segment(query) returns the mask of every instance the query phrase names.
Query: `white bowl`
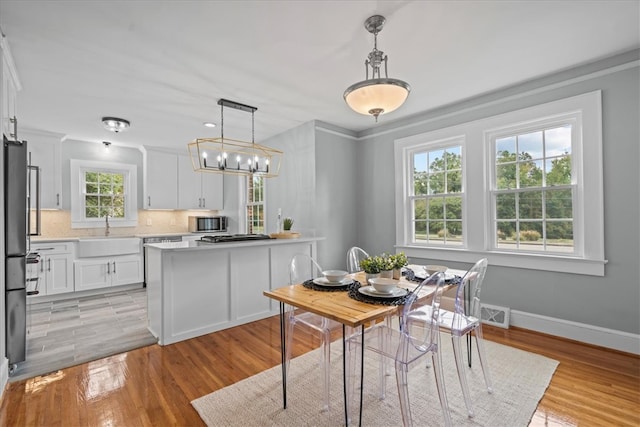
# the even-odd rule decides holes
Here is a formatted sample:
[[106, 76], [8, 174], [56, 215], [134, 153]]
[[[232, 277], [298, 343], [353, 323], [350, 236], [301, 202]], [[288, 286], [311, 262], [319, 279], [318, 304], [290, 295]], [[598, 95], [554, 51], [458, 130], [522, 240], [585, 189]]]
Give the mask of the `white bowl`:
[[390, 293], [397, 287], [398, 281], [393, 279], [387, 278], [373, 278], [369, 279], [369, 283], [373, 286], [376, 291], [383, 293]]
[[429, 276], [430, 276], [438, 272], [442, 272], [444, 273], [448, 268], [448, 267], [440, 265], [427, 265], [423, 267]]
[[323, 274], [326, 279], [330, 282], [339, 282], [345, 278], [348, 273], [347, 271], [339, 270], [325, 270], [327, 271], [323, 271]]

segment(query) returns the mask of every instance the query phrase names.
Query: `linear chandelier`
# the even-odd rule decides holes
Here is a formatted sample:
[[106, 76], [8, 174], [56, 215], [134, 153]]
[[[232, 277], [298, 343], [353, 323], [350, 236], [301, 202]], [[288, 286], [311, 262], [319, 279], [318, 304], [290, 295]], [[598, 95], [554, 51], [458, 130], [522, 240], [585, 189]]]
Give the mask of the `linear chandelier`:
[[[406, 100], [411, 90], [410, 85], [404, 81], [388, 77], [387, 68], [388, 57], [381, 51], [377, 49], [377, 35], [382, 29], [386, 21], [382, 15], [375, 15], [368, 18], [364, 23], [365, 29], [374, 35], [374, 48], [369, 54], [365, 61], [366, 79], [349, 86], [343, 94], [345, 101], [353, 110], [361, 114], [371, 114], [377, 122], [379, 115], [391, 112], [400, 107]], [[384, 61], [385, 78], [380, 78], [380, 66]], [[369, 80], [369, 65], [372, 70], [372, 78]]]
[[[217, 104], [221, 106], [221, 136], [217, 138], [199, 138], [187, 144], [194, 170], [197, 171], [237, 175], [251, 175], [256, 174], [266, 178], [278, 176], [283, 153], [279, 150], [255, 143], [255, 137], [254, 114], [257, 108], [225, 99], [220, 99]], [[251, 113], [252, 127], [252, 138], [251, 142], [233, 139], [225, 138], [224, 133], [224, 107], [228, 107]]]

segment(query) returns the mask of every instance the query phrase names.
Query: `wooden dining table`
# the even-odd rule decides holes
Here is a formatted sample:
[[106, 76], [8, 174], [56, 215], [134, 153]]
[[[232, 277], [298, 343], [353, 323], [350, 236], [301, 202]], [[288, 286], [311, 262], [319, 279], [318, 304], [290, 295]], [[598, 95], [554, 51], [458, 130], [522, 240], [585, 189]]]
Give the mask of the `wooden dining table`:
[[[359, 301], [349, 296], [347, 291], [334, 291], [328, 292], [310, 289], [301, 284], [296, 284], [262, 292], [264, 295], [280, 302], [281, 349], [282, 361], [283, 403], [285, 410], [287, 405], [286, 372], [286, 332], [285, 305], [287, 304], [305, 311], [311, 312], [342, 324], [343, 360], [343, 383], [345, 418], [345, 425], [349, 425], [349, 413], [347, 393], [347, 353], [346, 338], [348, 337], [347, 328], [360, 328], [364, 337], [365, 326], [391, 315], [398, 314], [403, 307], [396, 305], [384, 305]], [[360, 379], [360, 399], [359, 420], [361, 425], [362, 415], [362, 397], [364, 378], [364, 346], [361, 347]], [[412, 291], [420, 283], [407, 280], [403, 277], [398, 282], [398, 286]], [[360, 272], [348, 276], [359, 282], [363, 286], [367, 286], [366, 273]], [[423, 287], [419, 298], [427, 298], [434, 292], [435, 286]], [[458, 274], [458, 270], [454, 270], [452, 274]]]

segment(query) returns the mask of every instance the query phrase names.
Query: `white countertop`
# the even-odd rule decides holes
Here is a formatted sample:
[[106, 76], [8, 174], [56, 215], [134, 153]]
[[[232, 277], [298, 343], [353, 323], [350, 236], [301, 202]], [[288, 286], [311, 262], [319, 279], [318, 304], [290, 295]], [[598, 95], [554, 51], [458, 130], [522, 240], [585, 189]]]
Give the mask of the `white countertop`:
[[181, 242], [149, 243], [145, 245], [147, 247], [170, 251], [186, 251], [197, 250], [195, 251], [222, 249], [276, 245], [291, 244], [295, 243], [319, 241], [326, 239], [323, 237], [306, 237], [302, 237], [293, 239], [276, 239], [254, 240], [240, 241], [220, 243], [206, 243], [197, 241]]

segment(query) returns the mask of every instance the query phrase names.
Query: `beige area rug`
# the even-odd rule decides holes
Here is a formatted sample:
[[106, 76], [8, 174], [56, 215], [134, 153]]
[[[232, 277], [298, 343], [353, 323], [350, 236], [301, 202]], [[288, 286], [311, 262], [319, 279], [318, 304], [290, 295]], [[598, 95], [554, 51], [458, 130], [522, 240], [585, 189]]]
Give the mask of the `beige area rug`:
[[[291, 361], [291, 370], [287, 384], [288, 408], [283, 410], [281, 369], [279, 365], [235, 384], [197, 399], [191, 402], [207, 426], [344, 426], [344, 405], [342, 386], [342, 341], [332, 343], [331, 378], [331, 409], [327, 412], [320, 411], [321, 385], [318, 349]], [[486, 341], [486, 345], [494, 387], [494, 394], [487, 393], [474, 344], [473, 367], [468, 370], [468, 379], [475, 411], [474, 419], [468, 418], [453, 358], [450, 338], [443, 335], [442, 340], [445, 383], [454, 426], [527, 426], [558, 365], [557, 361], [528, 352]], [[365, 352], [365, 375], [362, 425], [367, 426], [391, 426], [402, 425], [393, 367], [387, 377], [386, 400], [378, 399], [378, 359], [369, 352]], [[444, 425], [432, 369], [420, 362], [413, 365], [410, 372], [410, 398], [414, 423], [418, 426]], [[431, 360], [428, 356], [423, 361]]]

